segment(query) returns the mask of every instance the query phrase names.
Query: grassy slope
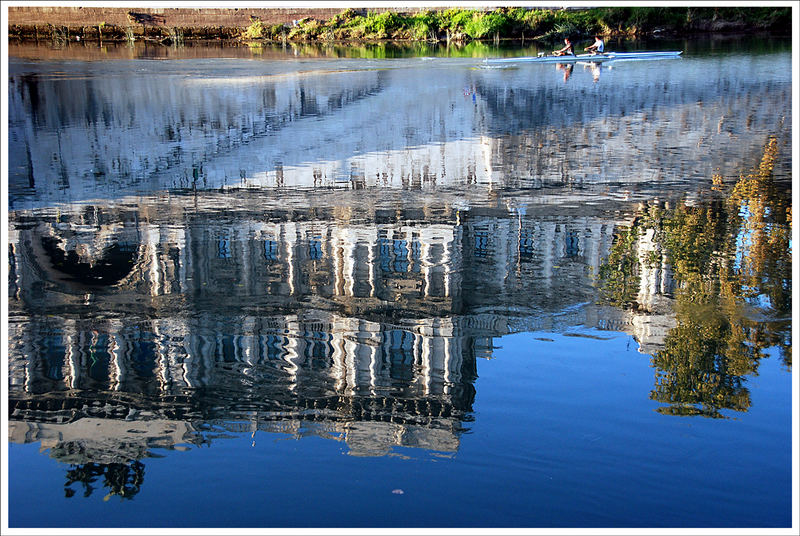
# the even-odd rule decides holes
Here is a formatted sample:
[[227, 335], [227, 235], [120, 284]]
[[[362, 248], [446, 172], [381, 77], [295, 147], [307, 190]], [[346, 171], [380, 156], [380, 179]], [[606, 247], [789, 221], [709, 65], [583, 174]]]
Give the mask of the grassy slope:
[[530, 39], [553, 43], [569, 36], [575, 39], [589, 39], [593, 34], [639, 36], [657, 34], [687, 35], [692, 33], [769, 31], [775, 34], [791, 35], [791, 7], [611, 7], [580, 10], [563, 10], [512, 8], [500, 8], [489, 11], [458, 8], [407, 13], [396, 11], [371, 12], [367, 9], [346, 9], [325, 20], [308, 17], [295, 24], [272, 24], [251, 15], [249, 27], [243, 29], [240, 21], [218, 26], [129, 23], [107, 24], [102, 22], [74, 27], [50, 24], [33, 25], [29, 24], [9, 25], [10, 38], [26, 38], [68, 40], [78, 37], [85, 39], [134, 39], [143, 38], [174, 42], [184, 39], [219, 39], [315, 41], [362, 41], [386, 39], [421, 41], [444, 41], [462, 43], [471, 41], [497, 39]]
[[333, 40], [395, 39], [465, 41], [498, 38], [524, 38], [553, 41], [567, 37], [587, 37], [599, 32], [604, 35], [646, 35], [656, 33], [684, 34], [698, 32], [741, 31], [756, 31], [791, 32], [791, 9], [768, 7], [702, 8], [691, 7], [618, 7], [581, 10], [558, 10], [511, 8], [501, 8], [491, 11], [456, 9], [423, 12], [409, 15], [393, 12], [359, 14], [356, 10], [348, 9], [325, 21], [305, 19], [292, 29], [281, 26], [267, 27], [256, 21], [242, 34], [245, 39]]

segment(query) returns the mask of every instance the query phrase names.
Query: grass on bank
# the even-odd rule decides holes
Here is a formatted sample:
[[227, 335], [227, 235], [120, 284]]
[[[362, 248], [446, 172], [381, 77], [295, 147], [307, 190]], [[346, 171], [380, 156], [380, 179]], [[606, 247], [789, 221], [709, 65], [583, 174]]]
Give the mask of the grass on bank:
[[432, 10], [410, 14], [394, 12], [381, 12], [345, 10], [326, 21], [305, 18], [289, 28], [283, 25], [267, 26], [257, 19], [242, 33], [242, 39], [299, 40], [364, 40], [387, 39], [466, 42], [476, 40], [505, 38], [556, 41], [565, 37], [585, 38], [597, 33], [609, 36], [618, 35], [636, 36], [662, 32], [675, 34], [714, 31], [791, 31], [791, 9], [787, 7], [615, 7], [572, 10], [531, 9], [516, 7], [486, 11], [467, 9]]
[[290, 25], [279, 24], [270, 26], [253, 16], [247, 29], [235, 26], [193, 27], [170, 27], [144, 24], [112, 25], [100, 22], [81, 27], [42, 25], [9, 25], [9, 37], [13, 39], [51, 39], [55, 41], [67, 41], [71, 38], [106, 40], [153, 40], [165, 43], [179, 43], [185, 40], [236, 39], [253, 42], [266, 41], [320, 42], [397, 40], [423, 42], [453, 42], [457, 44], [500, 39], [533, 40], [552, 44], [568, 36], [576, 40], [587, 40], [597, 33], [610, 37], [622, 36], [633, 37], [659, 34], [674, 36], [707, 33], [770, 31], [773, 35], [791, 35], [791, 7], [607, 7], [561, 10], [516, 7], [487, 10], [455, 8], [408, 13], [389, 11], [379, 13], [365, 9], [347, 9], [326, 20], [307, 18]]

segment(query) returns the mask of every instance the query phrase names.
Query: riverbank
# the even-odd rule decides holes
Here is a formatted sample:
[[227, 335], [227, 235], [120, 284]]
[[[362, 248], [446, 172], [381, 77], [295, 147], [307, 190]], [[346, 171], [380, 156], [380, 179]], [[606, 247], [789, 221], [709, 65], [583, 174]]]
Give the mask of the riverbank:
[[769, 31], [779, 35], [791, 35], [791, 7], [602, 7], [585, 9], [503, 8], [488, 9], [440, 8], [370, 8], [350, 9], [330, 8], [138, 8], [80, 7], [39, 7], [17, 6], [8, 8], [9, 38], [13, 40], [50, 40], [57, 41], [92, 40], [150, 40], [168, 44], [191, 40], [236, 39], [246, 41], [362, 41], [388, 39], [417, 41], [464, 42], [479, 40], [524, 39], [552, 42], [566, 37], [587, 38], [596, 33], [609, 36], [689, 35], [707, 33], [741, 33]]

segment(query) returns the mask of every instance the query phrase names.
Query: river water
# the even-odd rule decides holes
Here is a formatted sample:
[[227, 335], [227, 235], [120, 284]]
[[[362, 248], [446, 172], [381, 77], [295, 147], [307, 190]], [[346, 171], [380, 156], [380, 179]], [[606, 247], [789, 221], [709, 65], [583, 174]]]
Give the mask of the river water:
[[14, 527], [787, 527], [792, 514], [791, 42], [742, 40], [622, 43], [618, 47], [683, 50], [681, 59], [567, 65], [485, 62], [485, 56], [536, 54], [536, 48], [309, 48], [11, 45], [9, 58], [8, 177], [8, 513]]

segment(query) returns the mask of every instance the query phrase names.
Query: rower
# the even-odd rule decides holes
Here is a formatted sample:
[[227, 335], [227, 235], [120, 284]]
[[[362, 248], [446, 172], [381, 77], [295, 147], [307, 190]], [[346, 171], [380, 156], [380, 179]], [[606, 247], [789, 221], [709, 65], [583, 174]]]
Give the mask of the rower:
[[565, 84], [570, 77], [573, 71], [574, 67], [574, 62], [569, 62], [567, 63], [556, 63], [556, 70], [564, 70], [563, 80]]
[[604, 53], [604, 43], [600, 35], [595, 35], [595, 42], [591, 45], [583, 49], [589, 52], [593, 55], [600, 54]]
[[565, 45], [562, 49], [553, 52], [553, 55], [558, 56], [566, 55], [570, 55], [575, 56], [573, 45], [569, 38], [564, 38]]

